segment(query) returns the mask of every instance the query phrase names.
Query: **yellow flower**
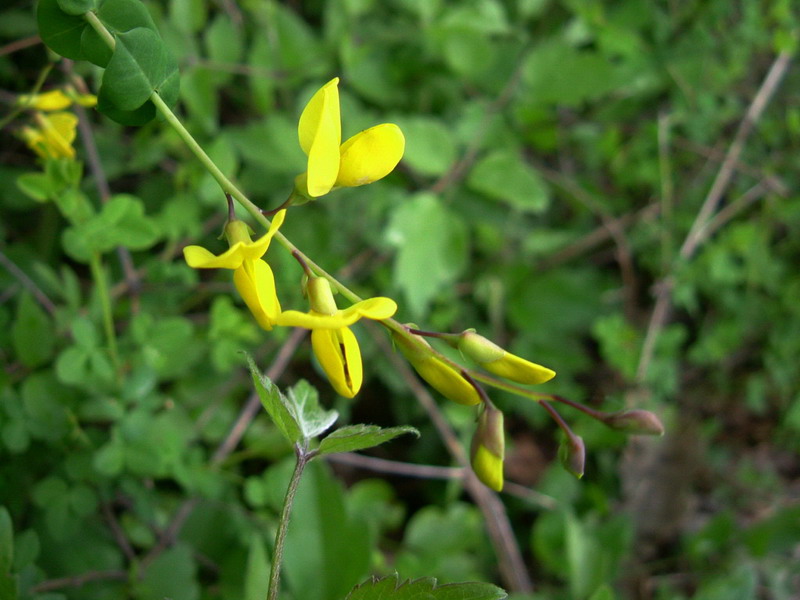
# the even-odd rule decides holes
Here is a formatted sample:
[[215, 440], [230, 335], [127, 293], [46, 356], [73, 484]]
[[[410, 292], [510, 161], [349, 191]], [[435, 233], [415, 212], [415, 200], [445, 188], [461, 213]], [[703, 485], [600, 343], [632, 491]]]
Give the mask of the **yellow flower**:
[[501, 377], [523, 384], [539, 384], [551, 380], [556, 374], [553, 370], [531, 362], [508, 352], [473, 330], [466, 330], [459, 335], [457, 346], [464, 355], [473, 360], [489, 372]]
[[455, 369], [435, 355], [427, 342], [421, 336], [415, 336], [429, 351], [420, 348], [401, 335], [394, 334], [393, 337], [397, 346], [422, 379], [447, 398], [457, 403], [470, 406], [478, 404], [483, 400], [475, 387]]
[[35, 114], [36, 127], [24, 127], [21, 131], [21, 135], [28, 146], [42, 158], [75, 158], [75, 150], [72, 145], [75, 139], [78, 120], [75, 114], [68, 112], [56, 112], [48, 114], [40, 113]]
[[297, 177], [296, 186], [300, 193], [313, 198], [326, 194], [335, 187], [355, 187], [379, 180], [392, 171], [402, 157], [405, 144], [404, 136], [397, 125], [386, 123], [364, 130], [341, 144], [341, 122], [338, 86], [339, 78], [334, 78], [317, 91], [305, 107], [299, 121], [298, 132], [301, 147], [308, 158], [306, 173]]
[[362, 360], [357, 340], [348, 326], [363, 318], [378, 320], [389, 318], [397, 311], [397, 305], [393, 300], [383, 297], [371, 298], [357, 303], [342, 311], [337, 308], [328, 279], [313, 276], [308, 282], [308, 293], [311, 309], [308, 313], [291, 310], [283, 312], [277, 317], [276, 325], [299, 327], [311, 330], [312, 348], [319, 362], [336, 392], [345, 397], [352, 398], [360, 389], [363, 379]]
[[85, 107], [92, 107], [97, 104], [97, 100], [96, 96], [89, 94], [78, 94], [71, 86], [64, 89], [66, 90], [56, 89], [38, 94], [20, 96], [17, 101], [20, 106], [48, 112], [64, 110], [75, 103]]
[[197, 246], [186, 246], [183, 251], [186, 262], [191, 268], [224, 268], [234, 270], [234, 283], [241, 296], [261, 327], [266, 330], [272, 329], [281, 310], [276, 290], [273, 272], [267, 263], [260, 258], [266, 253], [273, 237], [285, 219], [286, 210], [281, 210], [274, 217], [267, 233], [255, 241], [251, 241], [246, 224], [242, 221], [232, 220], [226, 225], [225, 233], [231, 247], [223, 254], [216, 256], [204, 248]]
[[478, 420], [478, 425], [473, 437], [470, 452], [472, 468], [476, 475], [485, 485], [498, 492], [503, 489], [504, 432], [503, 425], [504, 421], [503, 413], [491, 404], [487, 402]]

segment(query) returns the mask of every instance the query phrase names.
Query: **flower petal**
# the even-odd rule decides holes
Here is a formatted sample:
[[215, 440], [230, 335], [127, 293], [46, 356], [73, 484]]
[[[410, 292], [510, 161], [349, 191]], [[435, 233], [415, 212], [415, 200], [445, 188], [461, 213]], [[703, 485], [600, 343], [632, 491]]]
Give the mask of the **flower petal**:
[[277, 318], [276, 324], [280, 326], [299, 327], [312, 330], [323, 329], [337, 329], [345, 327], [352, 324], [357, 321], [361, 316], [357, 313], [345, 313], [345, 311], [338, 311], [332, 315], [327, 315], [311, 311], [307, 313], [293, 310], [283, 311]]
[[41, 125], [42, 133], [44, 137], [44, 142], [50, 155], [55, 158], [65, 157], [66, 158], [74, 158], [75, 152], [72, 144], [75, 139], [78, 120], [75, 114], [68, 112], [58, 112], [46, 115], [41, 114], [38, 120]]
[[521, 384], [525, 384], [534, 385], [543, 383], [553, 378], [556, 374], [553, 370], [531, 362], [513, 354], [506, 352], [504, 356], [497, 360], [480, 364], [482, 367], [493, 374]]
[[72, 99], [67, 96], [61, 89], [57, 89], [35, 95], [27, 95], [19, 97], [19, 103], [27, 108], [33, 108], [45, 111], [55, 111], [62, 110], [68, 107], [72, 104]]
[[341, 123], [338, 87], [338, 78], [335, 78], [318, 90], [306, 106], [299, 120], [298, 133], [301, 148], [308, 157], [307, 172], [307, 186], [309, 195], [313, 198], [328, 193], [335, 183], [339, 167], [339, 147], [341, 143]]
[[267, 263], [261, 259], [253, 261], [244, 261], [241, 267], [234, 272], [234, 283], [241, 296], [261, 327], [266, 330], [271, 330], [280, 312], [280, 304], [277, 296], [273, 272]]
[[365, 130], [348, 139], [340, 148], [341, 160], [336, 185], [350, 187], [371, 183], [384, 177], [392, 171], [403, 156], [405, 143], [404, 137], [399, 127], [395, 124], [385, 123]]
[[193, 268], [214, 268], [239, 269], [244, 261], [249, 261], [256, 263], [266, 252], [274, 235], [285, 219], [286, 210], [284, 209], [275, 214], [268, 231], [259, 239], [251, 243], [237, 242], [221, 255], [215, 255], [206, 249], [196, 245], [188, 246], [183, 249], [184, 257], [188, 265]]
[[383, 297], [376, 297], [363, 300], [339, 312], [346, 314], [348, 319], [350, 318], [350, 313], [356, 313], [359, 318], [366, 318], [374, 320], [380, 320], [392, 317], [396, 312], [398, 307], [395, 301], [389, 298]]
[[242, 264], [245, 257], [242, 251], [245, 244], [238, 242], [224, 253], [218, 256], [213, 254], [206, 249], [199, 246], [188, 246], [183, 249], [184, 257], [188, 265], [193, 268], [215, 268], [238, 269]]
[[353, 395], [357, 394], [362, 384], [363, 378], [363, 372], [361, 354], [357, 339], [353, 333], [349, 328], [338, 329], [340, 345], [344, 350], [345, 363], [348, 373], [350, 385]]
[[265, 234], [253, 242], [243, 244], [241, 250], [244, 260], [256, 260], [261, 258], [266, 252], [275, 234], [284, 222], [286, 214], [285, 208], [274, 215], [269, 228]]
[[351, 399], [359, 390], [362, 382], [362, 368], [360, 351], [355, 337], [349, 329], [343, 328], [338, 330], [324, 329], [312, 331], [311, 338], [313, 351], [334, 389], [341, 395]]

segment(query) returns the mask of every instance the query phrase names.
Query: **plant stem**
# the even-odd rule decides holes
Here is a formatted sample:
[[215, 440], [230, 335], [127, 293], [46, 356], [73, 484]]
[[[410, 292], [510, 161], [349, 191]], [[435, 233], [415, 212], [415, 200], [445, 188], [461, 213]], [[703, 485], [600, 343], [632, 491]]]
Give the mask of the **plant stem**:
[[292, 507], [300, 480], [305, 467], [311, 457], [305, 450], [297, 446], [296, 451], [297, 460], [285, 497], [276, 534], [272, 558], [271, 570], [267, 595], [267, 600], [276, 600], [278, 596], [280, 579], [280, 570], [283, 558], [284, 545], [289, 523]]
[[[159, 112], [178, 134], [192, 152], [218, 183], [224, 192], [232, 196], [267, 230], [271, 223], [261, 211], [217, 166], [156, 91], [149, 97]], [[326, 278], [341, 295], [352, 303], [361, 302], [362, 298], [321, 267], [292, 243], [279, 230], [274, 237], [283, 247], [300, 259], [319, 276]], [[404, 326], [396, 320], [390, 318], [379, 321], [383, 326], [406, 339], [421, 350], [436, 356], [454, 368], [457, 372], [461, 372], [464, 368], [421, 341]], [[539, 401], [548, 399], [549, 395], [535, 392], [470, 370], [471, 377], [488, 385]], [[91, 25], [113, 50], [115, 44], [114, 38], [93, 12], [87, 12], [84, 16]]]
[[90, 268], [100, 301], [103, 315], [103, 323], [109, 349], [109, 353], [113, 364], [117, 380], [119, 381], [121, 374], [119, 358], [110, 296], [107, 282], [102, 262], [102, 257], [100, 253], [94, 252], [90, 260]]

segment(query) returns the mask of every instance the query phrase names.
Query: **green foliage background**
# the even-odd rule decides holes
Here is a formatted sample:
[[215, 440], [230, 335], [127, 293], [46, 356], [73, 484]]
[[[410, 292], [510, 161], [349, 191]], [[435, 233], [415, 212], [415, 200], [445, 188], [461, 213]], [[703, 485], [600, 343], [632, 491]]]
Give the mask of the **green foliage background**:
[[[447, 332], [470, 327], [559, 373], [544, 389], [612, 411], [631, 404], [661, 414], [669, 432], [663, 440], [631, 441], [575, 414], [568, 416], [588, 447], [587, 475], [574, 482], [554, 460], [559, 436], [538, 406], [495, 393], [510, 426], [507, 478], [543, 494], [503, 496], [537, 591], [515, 598], [790, 598], [800, 587], [798, 566], [800, 447], [800, 238], [798, 73], [790, 67], [742, 147], [711, 234], [689, 257], [678, 254], [775, 56], [795, 50], [799, 17], [792, 2], [536, 0], [336, 0], [280, 3], [272, 0], [155, 0], [145, 3], [182, 72], [179, 113], [217, 163], [263, 208], [282, 203], [304, 162], [296, 137], [296, 118], [315, 88], [340, 74], [345, 137], [383, 120], [399, 123], [407, 138], [407, 153], [396, 173], [369, 187], [343, 190], [290, 212], [284, 231], [303, 250], [363, 293], [391, 295], [402, 305], [397, 318]], [[5, 124], [0, 158], [0, 599], [117, 598], [192, 600], [263, 597], [275, 523], [291, 465], [290, 452], [264, 414], [257, 416], [234, 452], [219, 464], [213, 458], [251, 392], [242, 348], [266, 368], [289, 340], [290, 331], [261, 332], [235, 295], [227, 273], [193, 273], [179, 257], [187, 242], [214, 248], [225, 211], [220, 190], [163, 122], [127, 129], [90, 110], [88, 117], [112, 196], [101, 208], [95, 171], [42, 170], [15, 134], [25, 115]], [[338, 600], [370, 574], [501, 582], [479, 510], [468, 501], [459, 482], [385, 476], [336, 463], [319, 463], [305, 476], [290, 532], [285, 577], [287, 598]], [[320, 389], [321, 400], [355, 422], [415, 425], [423, 438], [395, 441], [375, 454], [412, 463], [446, 465], [452, 461], [424, 412], [366, 328], [358, 329], [367, 368], [365, 386], [354, 403], [336, 398], [302, 343], [277, 381], [283, 389], [305, 377]], [[0, 100], [7, 115], [17, 95], [29, 92], [48, 61], [29, 1], [11, 1], [0, 10]], [[96, 280], [87, 263], [92, 250], [101, 251], [110, 282], [124, 378], [119, 386], [106, 347]], [[303, 307], [296, 264], [278, 248], [269, 252], [284, 306]], [[90, 63], [59, 63], [48, 76], [45, 89], [81, 75], [97, 91], [101, 72]], [[672, 310], [645, 358], [642, 348], [659, 291], [667, 281]], [[462, 406], [441, 406], [466, 444], [474, 415]], [[80, 227], [61, 218], [89, 209], [97, 213]], [[129, 250], [136, 277], [120, 263], [119, 247]]]

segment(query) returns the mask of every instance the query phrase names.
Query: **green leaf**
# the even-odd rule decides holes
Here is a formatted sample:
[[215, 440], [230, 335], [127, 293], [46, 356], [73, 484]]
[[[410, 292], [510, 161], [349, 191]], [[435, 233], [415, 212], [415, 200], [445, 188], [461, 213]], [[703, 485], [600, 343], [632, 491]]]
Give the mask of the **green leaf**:
[[617, 86], [617, 73], [613, 63], [596, 51], [576, 49], [560, 38], [543, 42], [531, 50], [524, 60], [522, 69], [523, 80], [528, 88], [522, 96], [526, 103], [549, 104], [560, 104], [570, 106], [579, 106], [584, 102], [597, 99], [605, 95]]
[[262, 535], [257, 532], [252, 532], [250, 539], [244, 583], [244, 600], [263, 600], [268, 586], [271, 569], [266, 549]]
[[359, 424], [343, 427], [333, 432], [321, 441], [319, 451], [320, 455], [356, 451], [377, 446], [406, 433], [410, 433], [419, 437], [419, 432], [414, 427], [408, 426], [393, 427], [384, 429], [374, 425]]
[[616, 596], [612, 588], [608, 584], [603, 584], [595, 590], [589, 598], [589, 600], [615, 600]]
[[37, 172], [25, 173], [18, 176], [16, 180], [17, 187], [26, 195], [34, 200], [41, 202], [47, 201], [54, 195], [54, 191], [51, 186], [50, 180], [45, 173]]
[[103, 206], [101, 213], [81, 224], [68, 228], [63, 235], [64, 248], [73, 258], [86, 262], [94, 252], [106, 252], [118, 246], [123, 246], [133, 250], [144, 250], [154, 245], [160, 236], [154, 220], [144, 215], [144, 206], [138, 198], [125, 194], [118, 194]]
[[67, 14], [61, 10], [57, 0], [40, 0], [37, 9], [37, 21], [40, 35], [43, 41], [51, 50], [60, 55], [75, 60], [81, 60], [85, 59], [81, 44], [83, 30], [89, 26], [83, 18]]
[[10, 515], [5, 506], [0, 506], [0, 575], [7, 573], [11, 570], [11, 566], [13, 562], [13, 526]]
[[469, 175], [468, 184], [472, 189], [494, 199], [502, 201], [519, 210], [538, 213], [543, 211], [549, 206], [549, 192], [538, 172], [523, 160], [519, 153], [512, 150], [505, 149], [492, 152], [475, 165]]
[[[98, 97], [121, 111], [134, 111], [146, 103], [152, 93], [170, 85], [170, 81], [177, 69], [177, 65], [158, 34], [152, 30], [140, 27], [117, 35], [115, 49], [104, 74], [103, 81]], [[175, 98], [168, 99], [167, 95], [161, 95], [169, 105]]]
[[323, 461], [312, 461], [307, 467], [300, 482], [294, 505], [294, 512], [299, 518], [293, 519], [286, 538], [284, 567], [287, 581], [292, 597], [300, 599], [313, 598], [317, 600], [341, 600], [354, 585], [369, 573], [371, 547], [369, 529], [366, 524], [351, 517], [345, 504], [345, 495], [340, 482], [334, 479], [327, 464]]
[[[99, 19], [112, 35], [129, 31], [138, 28], [143, 28], [151, 30], [158, 36], [158, 31], [145, 5], [139, 0], [103, 0], [97, 14]], [[86, 59], [105, 69], [114, 52], [92, 27], [87, 27], [83, 33], [81, 42], [83, 53]]]
[[418, 600], [422, 598], [429, 600], [501, 600], [507, 597], [506, 591], [489, 583], [472, 582], [437, 585], [437, 579], [430, 577], [414, 580], [408, 580], [401, 583], [397, 574], [380, 579], [372, 579], [354, 588], [347, 596], [345, 600]]
[[168, 598], [172, 600], [197, 600], [200, 596], [200, 588], [197, 581], [197, 567], [192, 554], [192, 548], [184, 542], [178, 542], [174, 547], [162, 553], [149, 565], [135, 591], [135, 599], [140, 600], [150, 600], [156, 598]]
[[393, 215], [387, 234], [388, 239], [399, 248], [394, 265], [394, 282], [403, 292], [413, 315], [422, 315], [431, 301], [442, 288], [455, 281], [465, 266], [467, 253], [467, 229], [461, 217], [449, 209], [435, 196], [429, 193], [422, 193], [398, 208]]
[[312, 385], [305, 380], [301, 380], [294, 386], [288, 390], [288, 402], [297, 417], [300, 428], [305, 439], [313, 438], [327, 431], [335, 422], [338, 418], [338, 412], [334, 410], [325, 410], [319, 405], [318, 392]]
[[293, 445], [299, 443], [303, 438], [301, 427], [287, 400], [276, 386], [262, 374], [249, 354], [245, 353], [253, 382], [262, 404], [273, 421], [288, 442]]
[[57, 0], [59, 6], [62, 11], [69, 15], [80, 15], [94, 9], [96, 5], [96, 0]]
[[16, 318], [12, 326], [12, 337], [16, 354], [24, 365], [32, 368], [45, 364], [50, 358], [54, 350], [55, 333], [54, 328], [47, 314], [33, 298], [30, 294], [26, 293], [20, 298]]
[[413, 117], [409, 118], [398, 118], [394, 120], [403, 131], [406, 141], [405, 151], [402, 162], [421, 174], [433, 176], [442, 175], [449, 170], [456, 158], [456, 148], [453, 134], [441, 121], [428, 117]]

